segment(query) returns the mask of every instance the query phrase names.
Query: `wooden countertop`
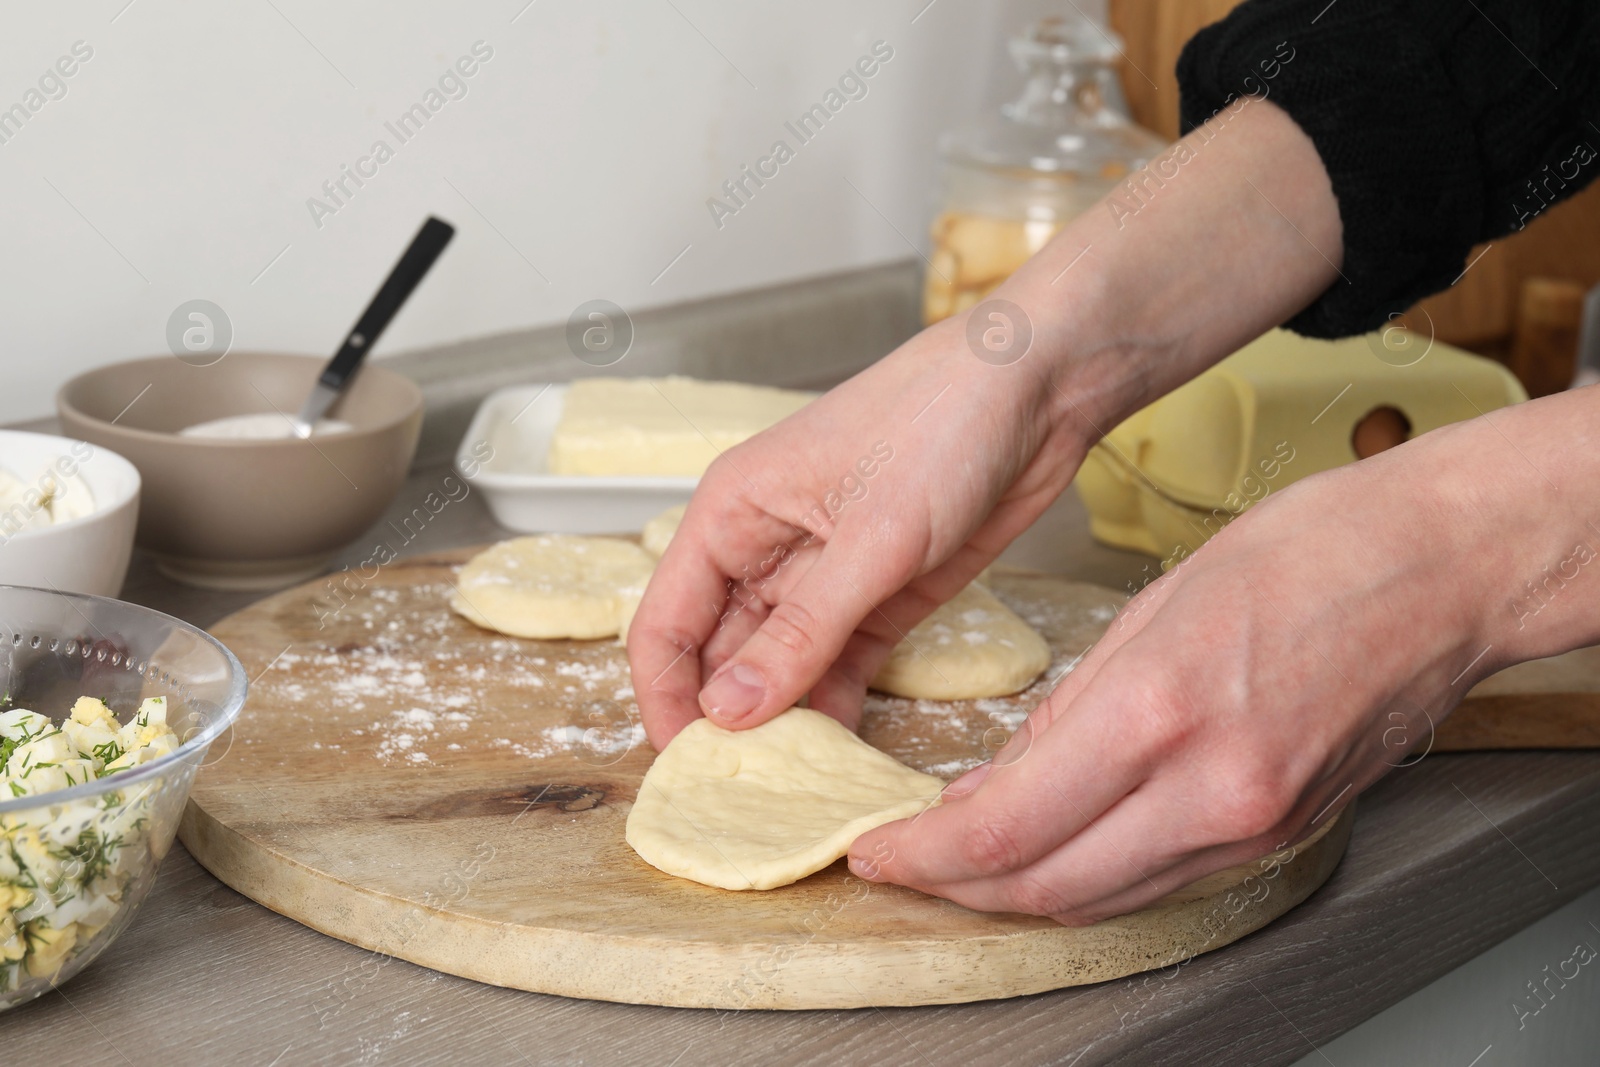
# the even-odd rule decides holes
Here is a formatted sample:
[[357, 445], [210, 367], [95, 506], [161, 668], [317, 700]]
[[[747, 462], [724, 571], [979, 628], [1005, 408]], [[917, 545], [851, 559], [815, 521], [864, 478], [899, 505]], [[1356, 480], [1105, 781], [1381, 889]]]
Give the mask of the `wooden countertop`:
[[[922, 1067], [933, 1064], [1289, 1063], [1600, 882], [1600, 753], [1522, 753], [1497, 755], [1435, 755], [1393, 774], [1362, 797], [1350, 851], [1327, 885], [1308, 902], [1264, 930], [1173, 970], [1044, 995], [951, 1007], [792, 1013], [721, 1013], [585, 1002], [484, 986], [357, 949], [274, 914], [214, 880], [175, 842], [154, 890], [129, 929], [94, 965], [60, 990], [0, 1016], [4, 1062], [136, 1065], [198, 1062], [285, 1067], [301, 1064], [717, 1064], [751, 1062], [829, 1067], [855, 1062]], [[1071, 492], [1009, 554], [1007, 560], [1121, 588], [1150, 561], [1090, 543], [1082, 509]], [[123, 597], [207, 626], [258, 595], [205, 593], [170, 583], [138, 556]], [[475, 494], [441, 512], [403, 552], [409, 554], [502, 537]], [[415, 473], [390, 512], [402, 516], [449, 472], [441, 465]], [[381, 523], [339, 562], [358, 562], [379, 539], [400, 540]]]

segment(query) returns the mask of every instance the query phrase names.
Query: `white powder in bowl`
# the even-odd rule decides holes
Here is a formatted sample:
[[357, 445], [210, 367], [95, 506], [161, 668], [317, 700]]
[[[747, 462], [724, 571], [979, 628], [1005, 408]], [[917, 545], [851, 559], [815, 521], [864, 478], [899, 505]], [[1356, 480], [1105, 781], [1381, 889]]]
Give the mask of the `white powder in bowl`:
[[[228, 416], [192, 425], [180, 431], [182, 436], [196, 437], [263, 440], [291, 438], [295, 436], [293, 423], [287, 416], [275, 412]], [[342, 420], [322, 419], [313, 426], [313, 436], [347, 432], [354, 428], [351, 424]]]

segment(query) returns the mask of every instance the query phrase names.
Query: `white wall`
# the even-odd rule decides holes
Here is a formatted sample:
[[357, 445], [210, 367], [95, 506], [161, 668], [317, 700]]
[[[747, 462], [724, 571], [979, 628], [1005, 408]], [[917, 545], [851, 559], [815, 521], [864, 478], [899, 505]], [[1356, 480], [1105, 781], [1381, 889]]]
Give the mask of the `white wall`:
[[[151, 0], [8, 6], [0, 39], [0, 108], [21, 102], [51, 65], [83, 40], [94, 54], [0, 148], [0, 421], [47, 415], [60, 382], [91, 365], [166, 351], [166, 319], [181, 302], [209, 298], [232, 318], [235, 347], [331, 353], [424, 215], [435, 212], [458, 226], [456, 242], [379, 346], [388, 352], [564, 320], [577, 303], [600, 295], [634, 309], [905, 257], [926, 226], [936, 132], [974, 110], [1004, 33], [1042, 0], [996, 5], [967, 0], [789, 3], [679, 0], [470, 0], [462, 3]], [[851, 103], [719, 232], [704, 204], [721, 183], [786, 135], [782, 123], [811, 105], [878, 39], [895, 50], [860, 100]], [[494, 54], [407, 144], [384, 129], [480, 39]], [[315, 224], [306, 201], [383, 138], [396, 152], [336, 213]]]

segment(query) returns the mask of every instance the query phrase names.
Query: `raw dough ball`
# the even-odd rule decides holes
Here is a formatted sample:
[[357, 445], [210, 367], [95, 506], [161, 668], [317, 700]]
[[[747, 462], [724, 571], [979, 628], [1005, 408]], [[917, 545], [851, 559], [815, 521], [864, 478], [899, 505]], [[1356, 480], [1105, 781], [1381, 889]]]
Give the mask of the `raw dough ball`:
[[856, 836], [885, 823], [912, 816], [938, 802], [943, 780], [912, 770], [861, 740], [835, 720], [810, 709], [792, 708], [756, 728], [729, 732], [702, 717], [683, 729], [656, 759], [643, 780], [626, 825], [626, 840], [647, 863], [669, 874], [729, 890], [770, 889], [794, 882], [831, 864], [846, 853]]
[[644, 549], [657, 559], [661, 557], [678, 529], [686, 511], [686, 505], [678, 505], [663, 512], [646, 522], [641, 533], [641, 544]]
[[627, 588], [622, 591], [618, 619], [618, 644], [626, 645], [628, 635], [631, 623], [641, 603], [646, 587], [644, 582]]
[[899, 696], [922, 699], [957, 700], [1006, 696], [1023, 690], [1050, 665], [1051, 651], [1042, 637], [984, 587], [974, 582], [920, 623], [894, 649], [871, 683], [873, 688]]
[[514, 636], [544, 639], [568, 638], [589, 639], [616, 635], [622, 626], [625, 607], [630, 599], [636, 604], [654, 568], [654, 561], [641, 549], [630, 542], [607, 538], [560, 535], [542, 535], [512, 539], [495, 545], [471, 559], [461, 570], [457, 592], [451, 599], [452, 609], [479, 626]]

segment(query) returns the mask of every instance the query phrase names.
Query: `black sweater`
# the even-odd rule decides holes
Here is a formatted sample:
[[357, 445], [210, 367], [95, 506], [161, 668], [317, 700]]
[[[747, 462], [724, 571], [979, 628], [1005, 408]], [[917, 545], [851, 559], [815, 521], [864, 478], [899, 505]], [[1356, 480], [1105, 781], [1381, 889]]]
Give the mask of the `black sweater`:
[[1343, 224], [1344, 276], [1286, 325], [1304, 335], [1334, 337], [1371, 330], [1423, 297], [1448, 287], [1462, 272], [1471, 245], [1521, 229], [1551, 204], [1582, 189], [1600, 170], [1600, 2], [1538, 0], [1246, 0], [1225, 19], [1200, 31], [1183, 50], [1177, 65], [1184, 130], [1200, 124], [1238, 95], [1265, 96], [1285, 110], [1312, 139], [1330, 176]]

